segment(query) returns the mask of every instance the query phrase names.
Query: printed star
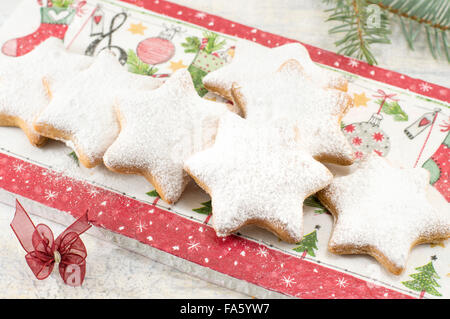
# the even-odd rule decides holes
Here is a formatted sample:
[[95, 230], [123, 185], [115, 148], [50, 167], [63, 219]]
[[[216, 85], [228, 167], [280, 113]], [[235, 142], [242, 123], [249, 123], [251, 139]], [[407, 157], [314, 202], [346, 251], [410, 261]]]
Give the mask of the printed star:
[[144, 35], [144, 31], [148, 28], [145, 26], [140, 22], [136, 24], [131, 23], [129, 28], [128, 31], [135, 35]]
[[24, 169], [23, 165], [21, 164], [18, 164], [14, 165], [14, 171], [19, 173], [23, 171]]
[[367, 106], [367, 102], [371, 101], [370, 100], [365, 94], [365, 92], [360, 93], [362, 94], [354, 93], [353, 98], [355, 107], [363, 106]]
[[430, 92], [428, 91], [432, 90], [432, 87], [427, 83], [420, 83], [419, 86], [421, 90], [425, 92]]
[[372, 153], [362, 162], [360, 167], [350, 175], [335, 178], [331, 185], [318, 193], [319, 199], [329, 208], [335, 219], [335, 226], [328, 246], [330, 251], [339, 254], [368, 254], [372, 256], [391, 272], [398, 275], [404, 270], [410, 249], [417, 244], [435, 242], [450, 237], [450, 216], [447, 211], [435, 210], [428, 201], [426, 193], [429, 186], [429, 172], [422, 168], [401, 169], [393, 167], [386, 159]]
[[57, 197], [57, 193], [53, 191], [47, 190], [45, 192], [45, 196], [43, 196], [47, 199], [45, 200], [50, 200], [55, 198]]
[[356, 137], [352, 139], [352, 143], [355, 145], [360, 145], [362, 143], [362, 139], [358, 137]]
[[291, 287], [293, 283], [294, 285], [296, 282], [295, 283], [295, 278], [291, 278], [290, 276], [283, 276], [282, 281], [282, 283], [286, 285], [287, 288]]
[[153, 91], [130, 91], [120, 95], [116, 101], [121, 130], [119, 136], [106, 152], [104, 158], [105, 165], [114, 172], [125, 173], [141, 174], [151, 182], [162, 199], [171, 204], [178, 200], [190, 179], [183, 169], [183, 161], [193, 153], [201, 150], [212, 142], [220, 116], [227, 111], [224, 104], [207, 101], [199, 97], [195, 89], [189, 72], [184, 69], [176, 72], [159, 88]]
[[349, 65], [354, 68], [354, 67], [358, 67], [359, 66], [359, 62], [357, 60], [353, 59], [349, 59], [348, 64]]
[[358, 151], [356, 151], [355, 154], [355, 158], [360, 159], [362, 158], [364, 154], [362, 152]]
[[340, 287], [340, 288], [344, 288], [347, 287], [348, 284], [346, 279], [344, 278], [340, 278], [336, 280], [336, 285]]
[[286, 63], [272, 77], [265, 77], [237, 86], [233, 85], [232, 93], [235, 101], [242, 109], [246, 119], [253, 122], [264, 123], [268, 125], [283, 126], [289, 123], [296, 126], [298, 133], [298, 137], [301, 142], [317, 160], [330, 162], [342, 165], [349, 165], [353, 163], [353, 153], [352, 148], [341, 130], [340, 121], [352, 104], [351, 98], [346, 93], [335, 90], [325, 89], [313, 83], [305, 76], [301, 65], [296, 60], [291, 60]]
[[[300, 241], [303, 235], [303, 202], [306, 197], [327, 185], [331, 179], [331, 174], [323, 165], [316, 161], [295, 142], [293, 130], [287, 130], [282, 135], [279, 130], [253, 124], [230, 112], [223, 117], [220, 122], [215, 144], [211, 147], [188, 158], [185, 162], [185, 169], [203, 189], [212, 196], [212, 224], [218, 236], [226, 236], [248, 224], [263, 225], [283, 240], [294, 243]], [[278, 195], [272, 196], [270, 190], [275, 183]]]
[[259, 247], [257, 254], [259, 256], [266, 258], [268, 254], [268, 252], [265, 248], [261, 247]]
[[345, 126], [344, 130], [347, 132], [351, 133], [355, 130], [355, 126], [351, 124], [346, 126]]
[[383, 155], [382, 151], [381, 151], [374, 149], [373, 152], [374, 152], [379, 156], [383, 156]]
[[198, 250], [200, 247], [200, 243], [192, 242], [191, 241], [188, 245], [188, 250], [193, 250], [198, 251]]
[[136, 227], [139, 231], [140, 232], [142, 233], [144, 229], [145, 230], [147, 228], [145, 224], [142, 224], [142, 223], [140, 220], [139, 223]]
[[102, 163], [102, 158], [106, 150], [116, 138], [120, 130], [114, 107], [115, 98], [119, 91], [130, 88], [151, 90], [161, 85], [160, 81], [151, 77], [129, 73], [118, 61], [116, 57], [111, 52], [104, 50], [95, 60], [89, 68], [81, 72], [57, 92], [48, 106], [40, 113], [35, 122], [35, 130], [45, 136], [64, 141], [73, 148], [78, 158], [83, 165], [90, 168]]
[[196, 13], [195, 17], [200, 18], [198, 19], [203, 19], [207, 16], [206, 14], [202, 12], [197, 12], [199, 13]]
[[232, 101], [232, 96], [231, 91], [233, 83], [241, 84], [257, 79], [268, 76], [275, 72], [287, 61], [292, 59], [298, 61], [304, 70], [306, 75], [316, 83], [321, 86], [339, 89], [346, 91], [348, 82], [341, 76], [318, 66], [312, 61], [306, 48], [298, 43], [291, 43], [271, 49], [255, 43], [244, 40], [238, 40], [235, 47], [235, 54], [233, 59], [230, 63], [219, 69], [206, 75], [202, 82], [206, 88]]
[[183, 61], [181, 60], [177, 61], [179, 62], [170, 61], [170, 65], [169, 68], [173, 71], [171, 72], [175, 72], [180, 69], [187, 68], [187, 66], [183, 64]]
[[89, 66], [92, 60], [91, 58], [66, 51], [61, 40], [54, 38], [50, 38], [26, 55], [15, 58], [3, 57], [0, 61], [0, 126], [15, 126], [19, 127], [24, 131], [30, 142], [35, 146], [40, 146], [44, 144], [47, 139], [39, 134], [33, 127], [33, 121], [36, 115], [49, 103], [52, 96], [59, 88], [64, 81], [73, 77], [76, 73]]
[[95, 197], [99, 192], [97, 189], [92, 188], [87, 192], [92, 196], [90, 197]]
[[384, 139], [384, 135], [382, 133], [378, 132], [373, 134], [373, 139], [378, 142], [382, 141]]

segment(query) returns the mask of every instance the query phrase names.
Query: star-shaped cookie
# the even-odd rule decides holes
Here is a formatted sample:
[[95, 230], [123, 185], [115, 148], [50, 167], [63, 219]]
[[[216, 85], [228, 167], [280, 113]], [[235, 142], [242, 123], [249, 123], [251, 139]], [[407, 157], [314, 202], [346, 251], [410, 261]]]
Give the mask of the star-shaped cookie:
[[25, 133], [32, 144], [39, 147], [45, 143], [46, 138], [37, 133], [33, 127], [33, 121], [35, 117], [49, 102], [52, 96], [61, 86], [66, 81], [71, 78], [80, 71], [88, 67], [92, 63], [92, 58], [76, 54], [70, 53], [66, 51], [61, 40], [54, 38], [50, 38], [26, 55], [21, 57], [14, 58], [6, 57], [2, 57], [0, 61], [0, 126], [13, 126], [20, 127]]
[[213, 226], [218, 236], [226, 236], [247, 224], [255, 224], [272, 232], [287, 242], [294, 243], [300, 241], [303, 235], [303, 202], [305, 198], [328, 185], [332, 179], [332, 175], [325, 166], [315, 160], [306, 152], [301, 149], [295, 140], [294, 128], [275, 129], [262, 125], [256, 125], [230, 112], [221, 119], [215, 143], [212, 147], [193, 155], [185, 163], [185, 169], [194, 179], [212, 198], [213, 216], [212, 215]]
[[141, 174], [149, 180], [155, 187], [162, 199], [171, 204], [178, 200], [190, 178], [183, 170], [183, 162], [187, 157], [211, 144], [215, 135], [219, 119], [228, 110], [224, 104], [213, 102], [200, 98], [195, 90], [190, 74], [186, 69], [176, 71], [160, 88], [150, 92], [129, 91], [121, 95], [117, 100], [117, 111], [120, 122], [121, 131], [117, 139], [105, 153], [104, 162], [109, 169], [121, 173]]
[[280, 69], [271, 76], [258, 79], [238, 86], [233, 84], [232, 93], [235, 101], [243, 111], [244, 117], [251, 121], [273, 125], [284, 126], [287, 122], [297, 126], [299, 137], [303, 144], [318, 161], [329, 162], [344, 165], [349, 165], [353, 163], [353, 151], [341, 130], [340, 123], [343, 116], [352, 105], [352, 100], [347, 93], [332, 89], [325, 89], [310, 81], [301, 65], [295, 60], [288, 60]]
[[372, 256], [393, 274], [399, 274], [404, 270], [410, 250], [415, 244], [439, 242], [450, 237], [450, 211], [438, 211], [430, 203], [427, 198], [427, 188], [429, 188], [429, 172], [421, 168], [403, 169], [394, 167], [385, 159], [375, 154], [371, 154], [356, 171], [349, 175], [335, 178], [329, 186], [318, 193], [319, 200], [331, 211], [335, 219], [333, 232], [328, 246], [330, 251], [339, 254], [368, 254]]
[[291, 59], [297, 60], [301, 65], [305, 71], [305, 75], [320, 86], [339, 89], [347, 92], [347, 87], [348, 83], [346, 79], [339, 75], [334, 74], [316, 65], [311, 59], [308, 52], [304, 46], [298, 43], [291, 43], [271, 49], [245, 40], [239, 40], [236, 44], [235, 55], [232, 61], [227, 65], [205, 76], [203, 83], [207, 89], [220, 95], [230, 100], [232, 99], [231, 89], [233, 83], [244, 84], [263, 77], [269, 76], [274, 72], [278, 70], [282, 64]]
[[50, 103], [40, 114], [36, 119], [34, 126], [37, 132], [46, 137], [63, 141], [70, 147], [74, 149], [81, 163], [86, 167], [90, 168], [102, 163], [102, 158], [108, 147], [112, 144], [119, 134], [120, 128], [114, 108], [115, 97], [119, 91], [126, 89], [132, 89], [153, 90], [161, 85], [161, 81], [150, 77], [130, 73], [124, 69], [112, 52], [104, 50], [99, 54], [89, 68], [80, 73], [57, 92]]

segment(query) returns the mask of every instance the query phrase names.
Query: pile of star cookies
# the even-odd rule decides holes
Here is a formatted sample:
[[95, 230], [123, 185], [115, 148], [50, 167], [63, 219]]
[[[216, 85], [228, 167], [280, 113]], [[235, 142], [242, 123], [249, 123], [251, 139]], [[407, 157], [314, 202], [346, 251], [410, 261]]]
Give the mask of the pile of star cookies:
[[241, 41], [237, 43], [235, 57], [231, 63], [205, 76], [204, 84], [209, 90], [233, 101], [237, 115], [223, 104], [199, 98], [187, 70], [179, 70], [164, 82], [155, 78], [128, 73], [111, 52], [103, 51], [95, 59], [67, 52], [59, 40], [51, 38], [27, 55], [19, 58], [0, 60], [0, 125], [20, 127], [34, 146], [43, 146], [47, 138], [63, 141], [75, 151], [81, 163], [88, 168], [103, 164], [113, 172], [142, 175], [153, 184], [161, 198], [171, 204], [179, 200], [186, 186], [192, 179], [212, 197], [213, 226], [218, 236], [226, 236], [246, 225], [254, 224], [270, 231], [289, 244], [301, 241], [303, 234], [303, 200], [314, 193], [330, 211], [335, 220], [328, 250], [340, 254], [370, 254], [393, 273], [403, 272], [410, 249], [416, 244], [440, 241], [450, 237], [450, 214], [434, 209], [427, 199], [428, 172], [422, 169], [397, 169], [377, 155], [368, 156], [352, 174], [335, 178], [324, 164], [353, 165], [353, 151], [340, 129], [341, 119], [352, 106], [345, 79], [315, 65], [302, 45], [294, 43], [271, 49]]

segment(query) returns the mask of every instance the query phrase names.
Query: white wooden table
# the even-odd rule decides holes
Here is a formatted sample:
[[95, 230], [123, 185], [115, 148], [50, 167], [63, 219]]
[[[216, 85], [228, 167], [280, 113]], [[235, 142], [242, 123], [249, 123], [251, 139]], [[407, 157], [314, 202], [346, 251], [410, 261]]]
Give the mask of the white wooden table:
[[[112, 243], [101, 241], [89, 235], [84, 235], [84, 239], [90, 251], [89, 268], [89, 276], [94, 278], [81, 288], [73, 289], [63, 285], [55, 272], [48, 280], [40, 282], [34, 279], [25, 262], [23, 250], [11, 233], [9, 225], [14, 213], [13, 209], [0, 204], [0, 241], [2, 245], [2, 256], [0, 260], [0, 298], [28, 298], [32, 297], [63, 298], [105, 298], [109, 297], [136, 298], [241, 298], [246, 296], [208, 283], [116, 246]], [[323, 11], [325, 7], [319, 0], [214, 0], [173, 0], [174, 2], [217, 15], [268, 31], [299, 40], [326, 49], [336, 51], [333, 43], [335, 39], [327, 33], [330, 25], [324, 22], [326, 15]], [[409, 51], [399, 29], [395, 25], [392, 45], [377, 47], [375, 51], [381, 66], [445, 86], [450, 86], [450, 67], [447, 62], [435, 61], [427, 51], [425, 40], [420, 44], [415, 52]], [[0, 24], [17, 5], [18, 1], [0, 1]], [[61, 227], [45, 220], [58, 234]]]

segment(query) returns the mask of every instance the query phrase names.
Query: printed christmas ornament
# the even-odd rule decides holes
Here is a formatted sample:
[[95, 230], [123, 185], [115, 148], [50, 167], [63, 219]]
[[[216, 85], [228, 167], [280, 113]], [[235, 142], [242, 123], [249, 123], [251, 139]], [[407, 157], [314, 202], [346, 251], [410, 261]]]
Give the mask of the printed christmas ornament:
[[343, 129], [344, 134], [354, 150], [354, 153], [356, 160], [360, 160], [364, 158], [368, 155], [374, 152], [381, 156], [386, 156], [390, 150], [390, 140], [388, 135], [380, 128], [380, 124], [384, 117], [380, 114], [387, 99], [398, 101], [394, 98], [395, 94], [388, 95], [382, 90], [378, 90], [378, 95], [374, 96], [382, 99], [378, 111], [372, 115], [370, 119], [366, 122], [359, 122], [346, 125]]
[[424, 114], [414, 122], [406, 128], [405, 127], [404, 132], [409, 139], [413, 139], [418, 135], [424, 131], [427, 127], [431, 126], [433, 122], [434, 122], [437, 115], [437, 113], [441, 111], [441, 109], [437, 108], [432, 112], [429, 112]]
[[181, 28], [173, 26], [169, 27], [165, 26], [165, 29], [156, 37], [148, 38], [144, 40], [139, 43], [136, 50], [139, 58], [145, 63], [149, 65], [155, 65], [164, 63], [170, 60], [174, 56], [175, 52], [175, 46], [171, 41], [176, 34], [181, 31]]
[[41, 22], [37, 30], [30, 34], [19, 38], [11, 39], [5, 42], [2, 47], [2, 53], [8, 56], [16, 57], [24, 55], [41, 43], [51, 37], [55, 37], [63, 40], [69, 25], [72, 21], [77, 10], [73, 5], [75, 1], [71, 0], [62, 1], [60, 0], [38, 0], [38, 4], [42, 7], [40, 8]]
[[383, 118], [381, 114], [375, 113], [371, 117], [367, 122], [352, 123], [344, 127], [343, 130], [344, 134], [347, 138], [355, 152], [355, 157], [358, 161], [374, 151], [381, 156], [385, 156], [389, 153], [390, 147], [390, 142], [389, 137], [380, 127], [380, 123]]
[[91, 25], [91, 31], [90, 35], [93, 36], [98, 36], [103, 34], [104, 32], [104, 18], [105, 14], [100, 4], [96, 8], [94, 15], [92, 16]]

